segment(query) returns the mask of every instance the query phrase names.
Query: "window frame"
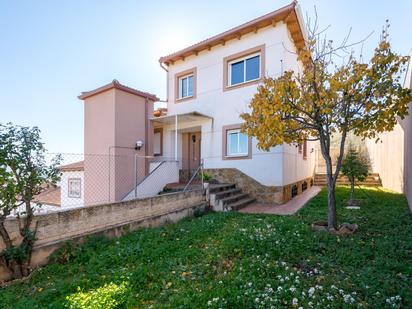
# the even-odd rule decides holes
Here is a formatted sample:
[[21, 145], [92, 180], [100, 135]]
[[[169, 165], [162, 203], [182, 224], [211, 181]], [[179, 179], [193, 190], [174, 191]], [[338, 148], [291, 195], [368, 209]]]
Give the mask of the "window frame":
[[155, 128], [153, 134], [154, 134], [153, 137], [153, 143], [154, 141], [154, 135], [158, 133], [159, 135], [160, 133], [160, 153], [154, 153], [154, 148], [153, 151], [153, 156], [162, 156], [163, 154], [163, 128]]
[[[195, 67], [175, 74], [175, 103], [182, 102], [182, 101], [191, 100], [196, 98], [197, 86], [197, 68]], [[192, 77], [192, 82], [193, 86], [192, 95], [183, 97], [181, 97], [181, 81], [186, 78], [190, 77], [191, 75]]]
[[[227, 65], [228, 73], [227, 71], [228, 77], [228, 87], [232, 87], [246, 83], [254, 82], [261, 79], [261, 73], [260, 69], [262, 64], [261, 65], [261, 61], [262, 57], [260, 52], [259, 52], [252, 54], [239, 58], [229, 61]], [[255, 57], [259, 55], [259, 77], [254, 79], [248, 80], [246, 80], [247, 70], [247, 65], [246, 67], [247, 60]], [[232, 65], [239, 62], [243, 62], [244, 63], [243, 70], [243, 81], [239, 83], [232, 84], [231, 82], [232, 78]]]
[[[225, 57], [223, 61], [223, 91], [225, 91], [251, 85], [257, 83], [263, 79], [265, 72], [265, 44], [263, 44], [243, 51], [229, 56]], [[260, 66], [259, 71], [259, 78], [231, 85], [231, 64], [244, 60], [246, 65], [246, 60], [253, 57], [259, 55], [260, 57], [259, 62]], [[246, 66], [245, 64], [244, 69], [244, 78], [246, 78]]]
[[[68, 188], [67, 195], [68, 198], [76, 198], [81, 199], [82, 197], [82, 179], [78, 177], [69, 177], [67, 181]], [[79, 191], [79, 195], [72, 195], [71, 192], [72, 191], [71, 188], [72, 185], [71, 184], [72, 181], [78, 181], [80, 185]]]
[[229, 154], [228, 140], [229, 142], [228, 136], [230, 131], [240, 131], [241, 124], [236, 124], [232, 125], [222, 126], [222, 159], [225, 160], [247, 159], [252, 159], [252, 138], [249, 136], [247, 136], [248, 140], [247, 147], [247, 153], [231, 154]]

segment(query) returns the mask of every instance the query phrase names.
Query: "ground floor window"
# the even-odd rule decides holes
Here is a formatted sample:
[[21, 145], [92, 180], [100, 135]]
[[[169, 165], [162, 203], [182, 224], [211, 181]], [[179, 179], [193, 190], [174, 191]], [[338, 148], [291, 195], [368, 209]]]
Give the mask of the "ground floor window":
[[163, 133], [162, 129], [155, 129], [154, 131], [153, 150], [154, 156], [161, 156], [162, 154]]
[[241, 132], [240, 125], [231, 125], [223, 127], [223, 159], [250, 158], [251, 156], [251, 138], [246, 135], [246, 134]]
[[228, 156], [232, 156], [247, 155], [248, 153], [248, 136], [240, 131], [240, 129], [236, 129], [234, 130], [228, 130], [227, 133], [227, 154]]

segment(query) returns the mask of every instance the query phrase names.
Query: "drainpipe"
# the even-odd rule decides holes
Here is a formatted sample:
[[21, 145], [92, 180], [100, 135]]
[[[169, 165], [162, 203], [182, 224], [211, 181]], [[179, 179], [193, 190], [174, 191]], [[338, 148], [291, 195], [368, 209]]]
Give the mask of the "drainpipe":
[[147, 160], [148, 152], [148, 146], [149, 140], [148, 142], [149, 131], [148, 133], [149, 127], [149, 123], [148, 106], [149, 102], [147, 96], [145, 99], [145, 144], [144, 142], [145, 148], [145, 176], [148, 175], [149, 168], [148, 165], [148, 158]]
[[175, 114], [175, 161], [177, 161], [177, 147], [178, 135], [177, 131], [178, 127], [178, 116], [179, 115]]
[[167, 74], [166, 79], [167, 79], [166, 82], [166, 100], [162, 102], [168, 102], [168, 97], [169, 93], [168, 95], [169, 85], [169, 73], [168, 68], [164, 67], [162, 62], [159, 63], [161, 68], [166, 71]]

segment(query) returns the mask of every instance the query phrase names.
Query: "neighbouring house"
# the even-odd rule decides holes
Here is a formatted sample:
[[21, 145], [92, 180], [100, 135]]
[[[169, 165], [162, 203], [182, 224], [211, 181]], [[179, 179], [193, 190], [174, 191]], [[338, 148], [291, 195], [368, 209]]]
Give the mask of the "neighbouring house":
[[[384, 133], [379, 136], [380, 140], [377, 142], [374, 140], [367, 140], [367, 146], [372, 162], [373, 170], [379, 174], [382, 180], [382, 185], [385, 187], [400, 193], [403, 193], [407, 196], [409, 205], [412, 211], [412, 168], [410, 167], [412, 160], [412, 116], [410, 115], [398, 122], [393, 131]], [[404, 86], [406, 88], [412, 89], [412, 49], [409, 55], [408, 69], [405, 77]], [[409, 106], [409, 111], [411, 111], [412, 103]]]
[[61, 175], [59, 183], [55, 186], [50, 186], [44, 190], [41, 194], [37, 195], [34, 202], [42, 204], [42, 209], [47, 210], [56, 210], [65, 208], [82, 207], [84, 206], [84, 161], [79, 161], [69, 164], [60, 166]]
[[[83, 207], [84, 205], [84, 161], [80, 161], [69, 164], [60, 166], [59, 169], [61, 173], [60, 181], [55, 185], [45, 185], [42, 192], [33, 198], [33, 206], [36, 214], [52, 212], [70, 208]], [[14, 216], [19, 212], [25, 211], [25, 207], [22, 205], [11, 214]]]
[[[241, 189], [258, 200], [264, 202], [282, 203], [311, 186], [314, 173], [314, 144], [306, 141], [303, 146], [285, 145], [274, 147], [267, 152], [258, 149], [256, 140], [247, 136], [240, 131], [241, 120], [240, 114], [248, 110], [249, 103], [263, 77], [268, 76], [276, 77], [286, 70], [301, 71], [304, 65], [297, 59], [296, 52], [305, 46], [306, 34], [300, 7], [294, 2], [286, 6], [160, 59], [160, 64], [167, 74], [167, 108], [153, 112], [153, 103], [159, 99], [154, 95], [127, 87], [115, 80], [109, 84], [78, 96], [84, 103], [85, 130], [84, 135], [84, 205], [94, 204], [100, 201], [115, 201], [155, 195], [168, 183], [187, 181], [201, 163], [206, 171], [219, 181], [234, 183]], [[93, 154], [100, 154], [99, 163]]]

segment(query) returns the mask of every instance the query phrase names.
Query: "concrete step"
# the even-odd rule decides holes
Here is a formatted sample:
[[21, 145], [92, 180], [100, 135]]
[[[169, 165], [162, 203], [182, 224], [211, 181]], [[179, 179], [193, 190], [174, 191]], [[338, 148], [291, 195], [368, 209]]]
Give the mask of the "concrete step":
[[[374, 183], [368, 182], [360, 182], [358, 181], [354, 184], [358, 185], [370, 187], [379, 187], [383, 185], [379, 182], [372, 182]], [[315, 180], [314, 184], [315, 186], [319, 186], [323, 187], [327, 185], [327, 182], [316, 182]], [[350, 182], [336, 182], [336, 185], [341, 186], [350, 186]]]
[[[357, 181], [356, 182], [357, 185], [372, 186], [381, 186], [381, 181], [378, 173], [372, 173], [367, 176], [365, 180], [361, 182]], [[319, 186], [326, 186], [327, 184], [327, 175], [324, 173], [316, 173], [314, 179], [314, 185]], [[336, 182], [337, 185], [350, 185], [350, 182], [346, 175], [340, 175], [339, 176]]]
[[219, 200], [225, 205], [223, 206], [235, 203], [240, 200], [245, 198], [249, 197], [249, 195], [245, 193], [237, 193], [239, 194], [235, 194]]
[[224, 184], [216, 184], [210, 185], [210, 187], [209, 191], [211, 194], [215, 194], [219, 192], [231, 190], [236, 188], [236, 185], [231, 183], [228, 183]]
[[220, 200], [222, 199], [242, 192], [242, 190], [237, 188], [233, 189], [230, 189], [225, 191], [221, 191], [216, 193], [215, 194], [216, 199]]
[[236, 202], [229, 205], [227, 205], [227, 209], [230, 210], [237, 211], [241, 209], [254, 202], [255, 202], [256, 199], [251, 197], [246, 197], [242, 199], [241, 199]]

